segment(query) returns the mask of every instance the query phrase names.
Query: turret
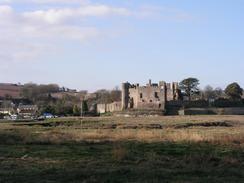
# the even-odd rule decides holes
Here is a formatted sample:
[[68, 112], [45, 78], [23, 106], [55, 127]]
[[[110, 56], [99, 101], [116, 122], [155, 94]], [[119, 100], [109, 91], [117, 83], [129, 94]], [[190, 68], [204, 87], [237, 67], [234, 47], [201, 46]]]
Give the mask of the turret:
[[178, 90], [179, 90], [179, 86], [178, 82], [173, 82], [173, 89], [174, 99], [172, 100], [178, 100], [179, 99], [179, 95]]
[[129, 89], [130, 85], [127, 81], [127, 83], [122, 83], [122, 98], [121, 96], [122, 102], [122, 110], [124, 110], [128, 108], [129, 98]]
[[149, 79], [149, 86], [152, 86], [152, 81], [153, 80]]

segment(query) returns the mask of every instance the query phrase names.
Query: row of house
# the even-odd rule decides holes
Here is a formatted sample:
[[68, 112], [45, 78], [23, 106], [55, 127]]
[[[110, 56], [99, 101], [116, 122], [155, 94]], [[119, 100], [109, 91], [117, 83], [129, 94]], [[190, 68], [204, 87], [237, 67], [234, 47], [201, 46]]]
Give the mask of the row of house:
[[24, 105], [20, 104], [18, 107], [14, 107], [0, 108], [0, 113], [2, 117], [4, 116], [8, 116], [17, 115], [21, 118], [31, 118], [36, 116], [38, 111], [38, 109], [37, 105]]

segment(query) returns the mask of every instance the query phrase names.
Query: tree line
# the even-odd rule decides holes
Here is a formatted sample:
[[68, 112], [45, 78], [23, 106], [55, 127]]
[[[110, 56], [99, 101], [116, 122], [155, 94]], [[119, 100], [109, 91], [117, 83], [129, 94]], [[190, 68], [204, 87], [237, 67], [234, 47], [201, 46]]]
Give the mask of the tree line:
[[[56, 84], [40, 85], [33, 83], [24, 84], [21, 90], [21, 97], [26, 100], [21, 100], [21, 102], [25, 101], [28, 104], [34, 104], [38, 106], [40, 114], [45, 113], [51, 113], [55, 115], [70, 115], [79, 116], [82, 112], [84, 113], [88, 112], [92, 107], [94, 111], [94, 109], [96, 104], [103, 103], [111, 103], [117, 101], [121, 101], [121, 90], [117, 87], [112, 90], [105, 90], [105, 89], [94, 92], [95, 97], [85, 98], [86, 92], [83, 92], [83, 96], [75, 96], [64, 93], [61, 98], [56, 98], [51, 95], [54, 93], [60, 92], [60, 87]], [[209, 85], [202, 89], [199, 88], [200, 83], [197, 78], [186, 78], [179, 83], [179, 90], [181, 98], [185, 100], [192, 101], [203, 100], [209, 102], [213, 100], [217, 100], [221, 102], [233, 102], [237, 103], [239, 102], [243, 103], [242, 98], [243, 90], [238, 83], [235, 82], [228, 85], [224, 90], [220, 88], [214, 88]], [[5, 108], [7, 103], [2, 102], [1, 106]], [[12, 106], [10, 102], [8, 106]]]
[[215, 89], [209, 85], [208, 85], [202, 90], [200, 90], [199, 86], [200, 84], [198, 79], [196, 78], [188, 78], [183, 80], [179, 83], [179, 87], [181, 91], [183, 96], [186, 96], [189, 101], [196, 99], [196, 98], [200, 99], [209, 100], [207, 101], [214, 99], [227, 99], [231, 101], [240, 101], [242, 98], [243, 94], [243, 90], [240, 85], [236, 82], [230, 84], [223, 90], [220, 88], [215, 88]]
[[69, 94], [69, 92], [63, 92], [62, 98], [57, 98], [52, 96], [52, 94], [60, 92], [60, 87], [56, 84], [40, 85], [33, 83], [23, 84], [23, 86], [21, 89], [21, 96], [27, 100], [29, 104], [34, 104], [38, 106], [40, 114], [47, 113], [51, 113], [55, 115], [59, 115], [64, 116], [70, 115], [79, 116], [82, 112], [84, 113], [89, 112], [90, 108], [95, 107], [94, 105], [98, 103], [110, 103], [116, 101], [121, 101], [121, 92], [117, 87], [112, 90], [99, 90], [94, 93], [96, 97], [86, 98], [86, 92], [81, 92], [80, 95], [74, 96]]

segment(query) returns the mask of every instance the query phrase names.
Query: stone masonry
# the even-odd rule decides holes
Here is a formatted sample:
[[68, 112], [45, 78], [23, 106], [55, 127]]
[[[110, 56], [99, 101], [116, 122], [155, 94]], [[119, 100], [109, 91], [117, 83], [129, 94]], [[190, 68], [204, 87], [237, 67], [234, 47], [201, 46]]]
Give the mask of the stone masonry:
[[149, 82], [146, 86], [141, 86], [138, 84], [123, 83], [122, 86], [122, 110], [131, 109], [160, 109], [164, 110], [165, 106], [166, 101], [178, 100], [179, 98], [179, 92], [178, 83], [174, 82], [170, 84], [163, 81], [161, 81], [157, 84], [158, 83], [152, 83], [150, 79]]
[[111, 112], [127, 110], [131, 109], [146, 110], [162, 110], [162, 112], [165, 108], [165, 105], [167, 101], [171, 101], [178, 100], [179, 98], [179, 91], [178, 82], [168, 83], [161, 81], [158, 83], [152, 83], [150, 79], [149, 82], [146, 86], [141, 86], [138, 84], [130, 84], [129, 82], [123, 83], [122, 84], [122, 100], [121, 102], [117, 102], [110, 104], [98, 104], [97, 111], [99, 113]]

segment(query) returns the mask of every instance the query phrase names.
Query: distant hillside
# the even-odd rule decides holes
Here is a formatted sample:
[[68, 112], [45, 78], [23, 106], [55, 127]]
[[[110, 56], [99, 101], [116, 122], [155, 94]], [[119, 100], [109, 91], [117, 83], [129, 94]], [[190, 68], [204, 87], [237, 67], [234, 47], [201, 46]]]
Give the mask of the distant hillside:
[[5, 97], [7, 96], [13, 98], [20, 98], [20, 94], [22, 86], [22, 85], [15, 84], [9, 83], [0, 83], [0, 97]]

